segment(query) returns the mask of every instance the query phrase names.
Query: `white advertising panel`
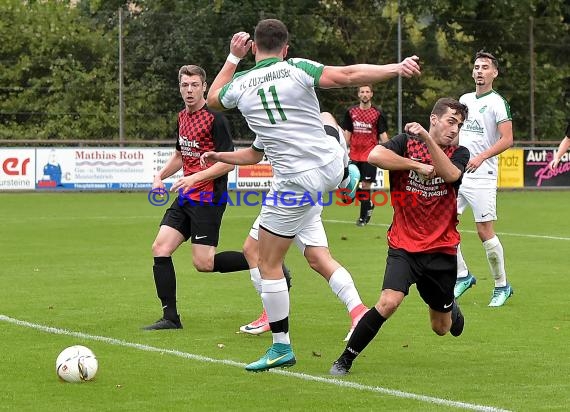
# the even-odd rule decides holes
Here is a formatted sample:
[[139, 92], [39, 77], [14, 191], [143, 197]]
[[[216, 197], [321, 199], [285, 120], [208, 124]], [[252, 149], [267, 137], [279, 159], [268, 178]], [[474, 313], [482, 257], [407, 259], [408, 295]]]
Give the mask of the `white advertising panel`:
[[0, 190], [33, 190], [35, 187], [35, 149], [19, 148], [2, 148], [0, 151]]
[[[164, 165], [173, 153], [175, 149], [163, 148], [38, 148], [36, 154], [36, 189], [115, 190], [151, 189], [153, 177]], [[182, 176], [181, 172], [164, 181], [169, 185], [176, 179]]]

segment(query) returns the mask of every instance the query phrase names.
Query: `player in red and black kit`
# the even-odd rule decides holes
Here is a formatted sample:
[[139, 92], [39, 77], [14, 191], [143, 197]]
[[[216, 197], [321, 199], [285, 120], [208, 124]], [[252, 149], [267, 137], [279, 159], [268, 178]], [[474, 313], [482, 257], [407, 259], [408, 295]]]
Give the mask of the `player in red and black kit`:
[[373, 90], [371, 85], [363, 85], [358, 88], [359, 105], [352, 106], [347, 110], [340, 126], [345, 130], [345, 138], [350, 150], [349, 155], [351, 162], [359, 168], [361, 179], [361, 190], [357, 192], [356, 199], [360, 200], [360, 214], [356, 226], [364, 226], [369, 222], [374, 206], [371, 201], [371, 186], [376, 180], [377, 167], [368, 163], [368, 156], [371, 150], [380, 142], [388, 142], [386, 117], [380, 109], [372, 105]]
[[409, 291], [409, 287], [415, 283], [421, 297], [428, 306], [432, 330], [440, 336], [448, 332], [457, 337], [463, 332], [464, 319], [454, 297], [457, 264], [456, 253], [460, 238], [457, 228], [457, 192], [470, 154], [466, 148], [452, 144], [467, 116], [468, 107], [451, 98], [437, 100], [430, 116], [429, 133], [418, 123], [406, 123], [405, 132], [374, 148], [369, 156], [369, 162], [390, 171], [390, 186], [394, 215], [387, 235], [389, 248], [381, 295], [376, 305], [365, 314], [356, 327], [344, 351], [329, 371], [333, 375], [346, 375], [354, 360], [373, 339], [383, 324], [397, 309]]
[[176, 329], [182, 328], [176, 304], [176, 277], [171, 255], [182, 243], [190, 239], [192, 244], [193, 265], [200, 272], [232, 272], [250, 269], [242, 252], [232, 251], [216, 253], [222, 217], [226, 207], [227, 173], [235, 167], [221, 162], [204, 169], [200, 167], [200, 156], [207, 151], [234, 151], [228, 122], [223, 114], [211, 111], [205, 106], [206, 74], [202, 68], [192, 65], [185, 65], [179, 71], [180, 93], [185, 102], [185, 109], [179, 112], [176, 131], [177, 141], [175, 152], [155, 177], [152, 185], [153, 189], [164, 189], [163, 179], [170, 177], [182, 168], [184, 176], [173, 184], [171, 191], [179, 191], [179, 195], [166, 212], [160, 224], [160, 228], [152, 247], [154, 261], [153, 272], [158, 297], [161, 301], [163, 312], [162, 318], [143, 329], [149, 330]]

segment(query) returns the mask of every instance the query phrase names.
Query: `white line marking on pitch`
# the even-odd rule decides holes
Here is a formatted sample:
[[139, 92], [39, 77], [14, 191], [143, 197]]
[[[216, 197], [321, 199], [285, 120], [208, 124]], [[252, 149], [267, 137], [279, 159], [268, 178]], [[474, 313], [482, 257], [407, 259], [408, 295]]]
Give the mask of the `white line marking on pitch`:
[[[417, 394], [375, 386], [365, 385], [338, 379], [315, 376], [302, 373], [293, 372], [282, 370], [273, 369], [268, 372], [310, 381], [323, 383], [342, 387], [383, 394], [401, 398], [410, 399], [428, 403], [469, 410], [491, 412], [510, 412], [507, 410], [490, 406], [480, 405]], [[118, 339], [72, 331], [33, 323], [12, 318], [4, 315], [0, 315], [0, 321], [2, 321], [52, 334], [71, 336], [82, 339], [103, 342], [108, 344], [132, 348], [144, 351], [164, 353], [183, 358], [199, 361], [233, 366], [243, 368], [246, 364], [229, 360], [223, 360], [211, 358], [175, 350], [160, 348], [142, 344], [133, 343]]]
[[[556, 236], [544, 235], [528, 234], [524, 234], [505, 232], [496, 232], [497, 235], [518, 237], [531, 238], [541, 239], [556, 240], [570, 241], [570, 237]], [[327, 219], [323, 219], [323, 222], [333, 223], [350, 224], [354, 224], [354, 222], [350, 222], [341, 220]], [[372, 226], [389, 227], [389, 224], [377, 223], [369, 223], [368, 226]], [[460, 232], [477, 234], [477, 232], [473, 230], [460, 230]]]

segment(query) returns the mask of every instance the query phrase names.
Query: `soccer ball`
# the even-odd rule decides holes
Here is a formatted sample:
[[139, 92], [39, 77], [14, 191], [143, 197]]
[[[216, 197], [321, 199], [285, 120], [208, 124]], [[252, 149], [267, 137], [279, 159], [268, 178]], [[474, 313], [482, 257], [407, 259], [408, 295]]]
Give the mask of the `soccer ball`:
[[56, 372], [59, 377], [65, 381], [70, 382], [79, 382], [88, 381], [94, 378], [98, 369], [98, 362], [94, 353], [87, 347], [79, 345], [74, 345], [63, 350], [56, 359]]

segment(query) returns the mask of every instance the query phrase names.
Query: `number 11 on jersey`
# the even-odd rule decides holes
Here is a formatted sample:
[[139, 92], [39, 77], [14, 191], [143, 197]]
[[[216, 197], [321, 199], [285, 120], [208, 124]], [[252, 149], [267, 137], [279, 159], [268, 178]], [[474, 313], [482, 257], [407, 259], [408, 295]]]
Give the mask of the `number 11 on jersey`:
[[[271, 93], [274, 105], [278, 112], [281, 119], [286, 122], [287, 118], [280, 104], [276, 90], [275, 85], [271, 85], [268, 90]], [[257, 93], [260, 97], [263, 107], [267, 114], [269, 120], [271, 124], [275, 124], [276, 122], [272, 111], [269, 107], [266, 97], [265, 91], [263, 89], [259, 89]]]

